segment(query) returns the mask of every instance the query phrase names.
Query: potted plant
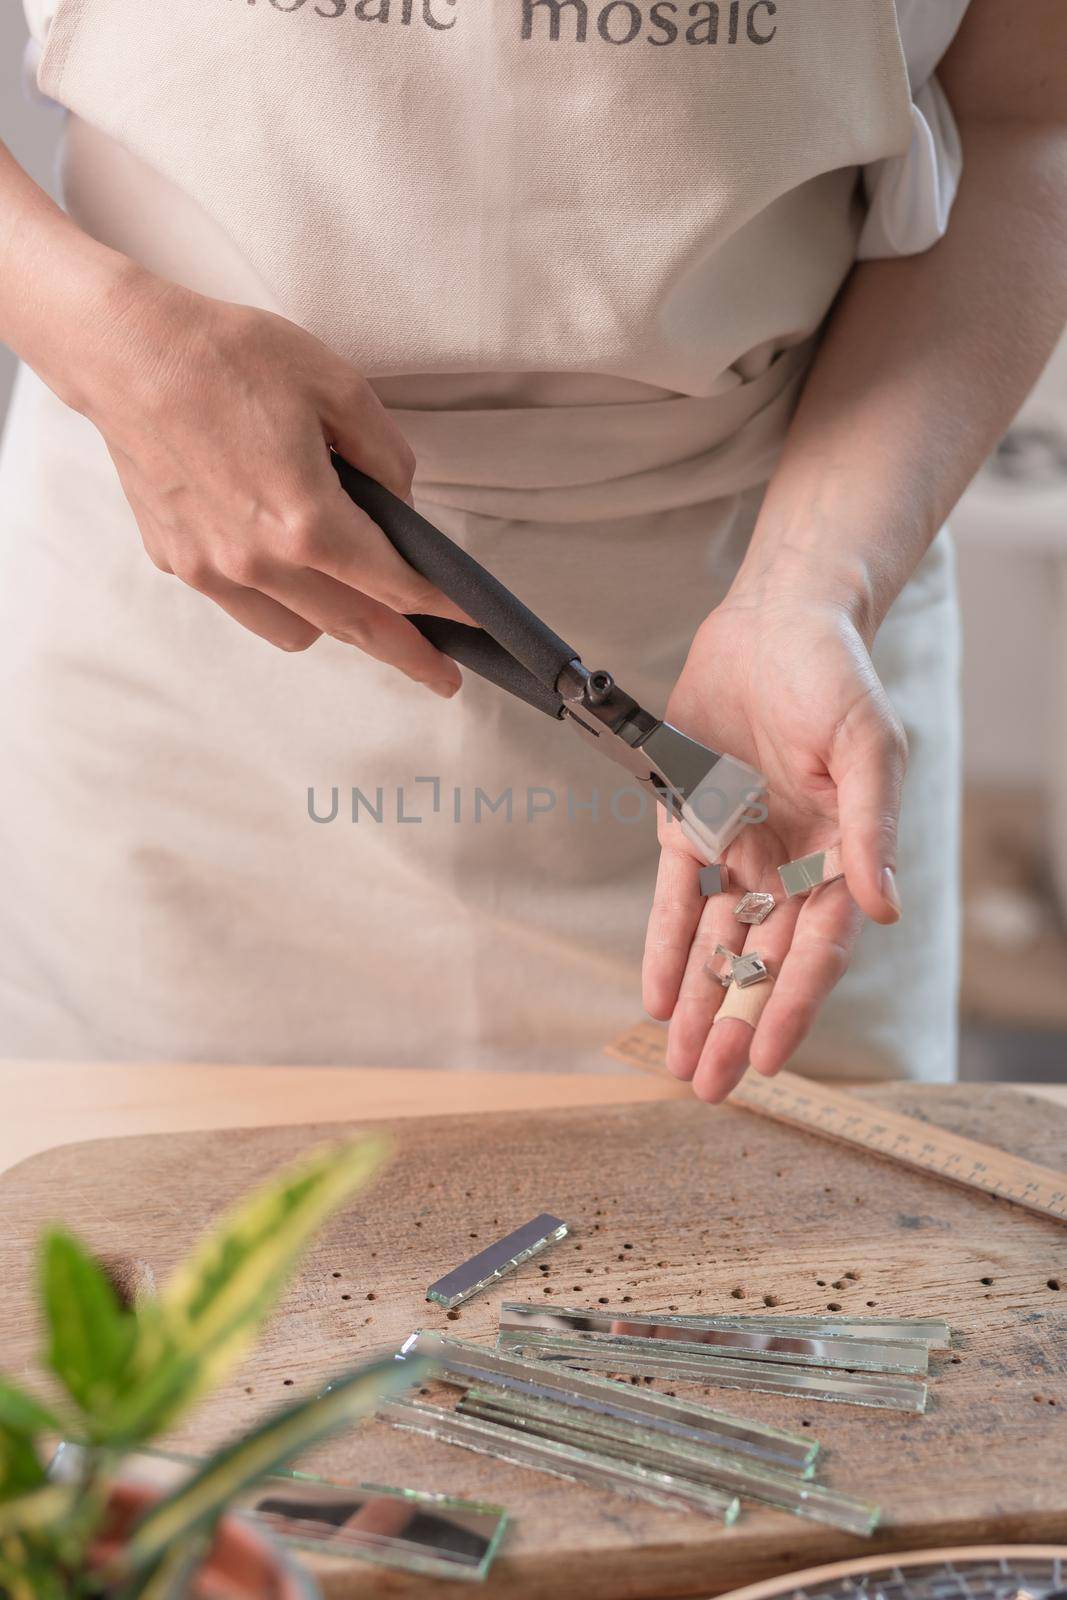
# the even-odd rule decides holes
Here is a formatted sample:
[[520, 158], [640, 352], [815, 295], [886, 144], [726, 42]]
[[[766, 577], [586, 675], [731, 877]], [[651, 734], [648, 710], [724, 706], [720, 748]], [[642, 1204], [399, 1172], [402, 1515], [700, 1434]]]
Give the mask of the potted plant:
[[[218, 1451], [164, 1498], [122, 1479], [123, 1457], [163, 1435], [245, 1355], [284, 1287], [303, 1248], [324, 1220], [370, 1178], [386, 1156], [384, 1140], [368, 1137], [314, 1151], [244, 1200], [202, 1239], [161, 1290], [125, 1303], [108, 1274], [76, 1238], [58, 1227], [47, 1230], [39, 1243], [39, 1286], [46, 1341], [41, 1360], [57, 1393], [47, 1402], [0, 1378], [0, 1595], [6, 1600], [70, 1600], [93, 1595], [122, 1600], [302, 1600], [317, 1593], [309, 1578], [245, 1521], [222, 1513], [258, 1479], [280, 1467], [331, 1430], [371, 1412], [382, 1395], [407, 1386], [419, 1375], [409, 1362], [375, 1361], [333, 1382], [328, 1392], [298, 1402]], [[46, 1463], [58, 1438], [77, 1444], [78, 1471], [72, 1482], [50, 1477]]]

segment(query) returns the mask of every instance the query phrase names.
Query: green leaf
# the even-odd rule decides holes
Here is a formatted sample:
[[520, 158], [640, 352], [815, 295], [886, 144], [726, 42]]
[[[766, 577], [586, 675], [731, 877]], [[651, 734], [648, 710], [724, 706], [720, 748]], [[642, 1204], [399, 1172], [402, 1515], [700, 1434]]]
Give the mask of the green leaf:
[[56, 1527], [73, 1511], [79, 1493], [73, 1485], [49, 1483], [19, 1496], [0, 1502], [0, 1541], [10, 1534], [32, 1534]]
[[39, 1487], [47, 1481], [47, 1475], [32, 1438], [18, 1429], [0, 1424], [0, 1505]]
[[10, 1536], [0, 1540], [0, 1593], [8, 1600], [70, 1600], [71, 1592], [69, 1577], [47, 1556], [33, 1551], [19, 1539]]
[[64, 1427], [60, 1420], [33, 1397], [0, 1375], [0, 1428], [9, 1428], [27, 1436], [37, 1433], [63, 1433]]
[[123, 1555], [125, 1569], [134, 1573], [151, 1563], [174, 1542], [212, 1524], [227, 1506], [255, 1481], [276, 1470], [332, 1430], [373, 1411], [383, 1396], [406, 1389], [435, 1370], [433, 1362], [421, 1357], [401, 1362], [392, 1357], [366, 1364], [332, 1385], [326, 1393], [313, 1397], [284, 1410], [252, 1433], [223, 1448], [190, 1478], [150, 1510], [133, 1529]]
[[140, 1437], [168, 1426], [204, 1392], [217, 1384], [245, 1354], [280, 1295], [302, 1250], [327, 1217], [369, 1180], [385, 1159], [389, 1144], [376, 1136], [318, 1149], [239, 1203], [200, 1243], [172, 1277], [157, 1301], [139, 1306], [141, 1375], [136, 1386], [112, 1415], [115, 1428]]
[[46, 1361], [75, 1402], [89, 1418], [103, 1420], [118, 1394], [122, 1391], [138, 1336], [136, 1315], [121, 1306], [103, 1269], [74, 1237], [58, 1228], [43, 1235], [40, 1262], [41, 1294], [50, 1337]]

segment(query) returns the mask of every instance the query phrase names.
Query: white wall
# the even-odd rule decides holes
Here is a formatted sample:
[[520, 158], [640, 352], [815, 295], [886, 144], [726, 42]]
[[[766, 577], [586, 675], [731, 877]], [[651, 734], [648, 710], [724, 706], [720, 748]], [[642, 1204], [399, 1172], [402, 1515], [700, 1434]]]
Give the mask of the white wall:
[[[1067, 631], [1067, 459], [1059, 482], [1037, 487], [1011, 486], [981, 474], [964, 498], [951, 521], [957, 541], [965, 643], [964, 700], [965, 758], [968, 777], [977, 782], [1047, 788], [1067, 780], [1061, 746], [1067, 744], [1063, 696], [1052, 693], [1054, 684], [1063, 680]], [[1067, 340], [1063, 341], [1021, 413], [1019, 422], [1047, 424], [1059, 430], [1067, 453]]]

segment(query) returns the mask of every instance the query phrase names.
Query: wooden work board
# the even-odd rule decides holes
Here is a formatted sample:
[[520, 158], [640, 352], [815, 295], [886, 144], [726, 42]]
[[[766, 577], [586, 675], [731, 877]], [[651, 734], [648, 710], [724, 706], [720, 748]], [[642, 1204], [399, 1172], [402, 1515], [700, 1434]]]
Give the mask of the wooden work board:
[[[672, 1384], [662, 1386], [794, 1429], [808, 1428], [826, 1447], [821, 1479], [883, 1505], [887, 1524], [870, 1543], [748, 1502], [734, 1528], [562, 1481], [373, 1423], [334, 1440], [301, 1463], [328, 1476], [437, 1490], [504, 1503], [515, 1519], [483, 1594], [490, 1600], [616, 1600], [713, 1594], [788, 1570], [879, 1551], [1002, 1539], [1034, 1542], [1067, 1536], [1067, 1227], [732, 1108], [678, 1101], [651, 1105], [399, 1120], [391, 1125], [396, 1155], [383, 1177], [323, 1233], [255, 1354], [171, 1442], [198, 1452], [421, 1325], [471, 1338], [490, 1334], [502, 1298], [668, 1312], [764, 1312], [943, 1315], [956, 1333], [955, 1349], [934, 1357], [930, 1410], [921, 1416]], [[29, 1257], [42, 1223], [61, 1218], [100, 1252], [140, 1255], [162, 1276], [224, 1205], [309, 1145], [349, 1130], [332, 1125], [131, 1137], [68, 1145], [34, 1157], [0, 1177], [3, 1370], [26, 1379], [36, 1338]], [[1065, 1164], [1067, 1111], [1021, 1093], [993, 1087], [896, 1085], [861, 1091], [872, 1100], [1051, 1166]], [[572, 1236], [454, 1313], [426, 1303], [425, 1286], [475, 1251], [543, 1209], [567, 1219]], [[456, 1589], [372, 1568], [319, 1568], [328, 1596], [456, 1594]]]

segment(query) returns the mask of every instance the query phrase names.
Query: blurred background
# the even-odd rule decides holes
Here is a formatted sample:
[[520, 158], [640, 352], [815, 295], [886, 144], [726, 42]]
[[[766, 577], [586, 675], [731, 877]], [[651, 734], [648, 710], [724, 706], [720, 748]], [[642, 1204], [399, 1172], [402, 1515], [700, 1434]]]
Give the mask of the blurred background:
[[[1009, 433], [951, 519], [957, 542], [965, 640], [964, 705], [966, 808], [964, 839], [964, 948], [961, 1077], [1059, 1082], [1067, 1078], [1067, 340]], [[36, 180], [55, 194], [54, 154], [63, 116], [56, 107], [32, 101], [22, 88], [21, 63], [26, 34], [22, 7], [0, 7], [0, 99], [3, 139]], [[15, 362], [0, 345], [0, 423], [5, 413]]]

